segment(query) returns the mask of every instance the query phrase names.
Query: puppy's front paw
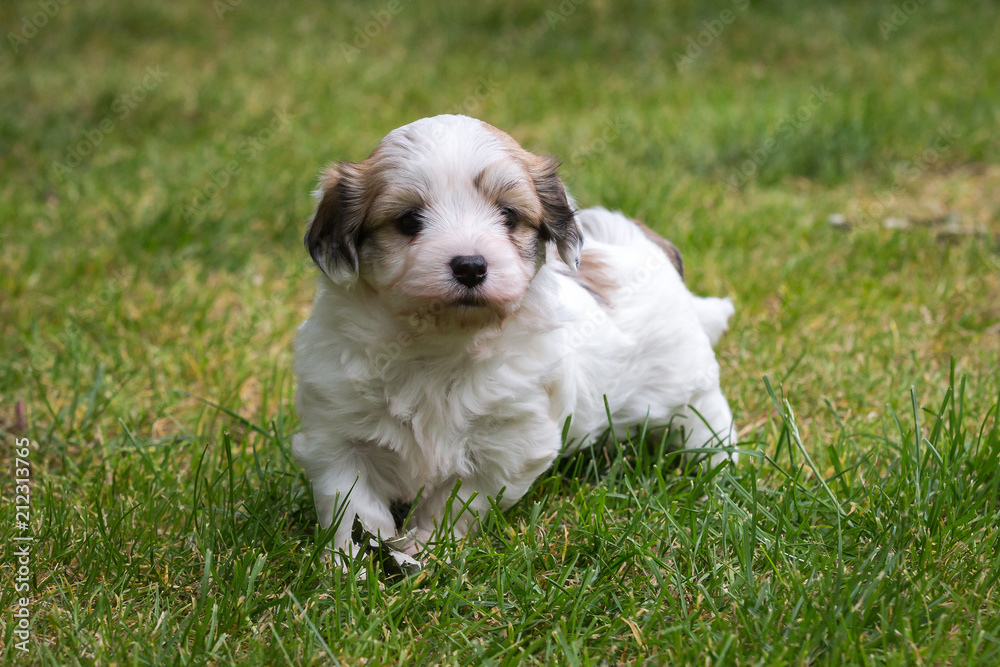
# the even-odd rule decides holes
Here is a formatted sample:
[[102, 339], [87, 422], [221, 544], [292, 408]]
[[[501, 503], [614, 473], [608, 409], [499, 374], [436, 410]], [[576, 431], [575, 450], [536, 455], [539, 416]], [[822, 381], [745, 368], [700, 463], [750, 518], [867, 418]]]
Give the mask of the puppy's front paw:
[[422, 563], [413, 558], [409, 551], [415, 543], [410, 536], [384, 539], [369, 530], [361, 521], [359, 517], [355, 515], [352, 531], [352, 541], [362, 557], [372, 556], [374, 561], [381, 567], [386, 579], [392, 579], [416, 575], [423, 568]]

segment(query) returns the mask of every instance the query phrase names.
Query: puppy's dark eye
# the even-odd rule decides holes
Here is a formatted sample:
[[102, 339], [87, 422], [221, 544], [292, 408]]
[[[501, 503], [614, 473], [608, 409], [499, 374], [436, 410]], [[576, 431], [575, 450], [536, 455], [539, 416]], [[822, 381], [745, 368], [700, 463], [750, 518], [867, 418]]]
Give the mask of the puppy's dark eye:
[[504, 207], [499, 210], [504, 219], [504, 222], [507, 227], [511, 229], [515, 228], [518, 222], [519, 216], [517, 211], [513, 209]]
[[423, 226], [423, 221], [417, 211], [408, 211], [396, 219], [396, 223], [397, 227], [401, 233], [407, 236], [414, 237], [420, 232]]

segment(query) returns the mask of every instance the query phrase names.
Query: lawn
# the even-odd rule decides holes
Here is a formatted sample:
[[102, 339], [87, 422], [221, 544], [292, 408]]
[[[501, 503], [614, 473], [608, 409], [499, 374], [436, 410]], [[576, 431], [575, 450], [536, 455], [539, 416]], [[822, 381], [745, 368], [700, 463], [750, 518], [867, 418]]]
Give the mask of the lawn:
[[[0, 5], [0, 339], [0, 536], [0, 654], [6, 664], [683, 664], [790, 665], [1000, 664], [1000, 133], [1000, 8], [994, 2], [803, 3], [751, 0], [620, 4], [602, 1], [301, 3], [28, 0]], [[288, 447], [297, 426], [290, 342], [309, 311], [317, 273], [301, 243], [317, 172], [331, 160], [362, 160], [387, 130], [444, 111], [471, 114], [508, 131], [528, 149], [562, 158], [562, 176], [581, 205], [606, 205], [642, 219], [681, 247], [693, 291], [733, 297], [738, 312], [717, 353], [747, 457], [711, 474], [684, 471], [678, 456], [642, 436], [561, 462], [510, 512], [490, 516], [477, 536], [434, 552], [424, 573], [398, 583], [345, 575], [327, 565], [308, 486]], [[26, 527], [18, 515], [17, 478], [30, 480]]]

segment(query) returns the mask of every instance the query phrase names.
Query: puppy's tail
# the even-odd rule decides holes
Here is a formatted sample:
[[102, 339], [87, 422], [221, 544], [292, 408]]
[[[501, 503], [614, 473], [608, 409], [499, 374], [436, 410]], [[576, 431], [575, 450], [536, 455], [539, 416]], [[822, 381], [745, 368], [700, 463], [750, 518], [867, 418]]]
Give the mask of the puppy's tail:
[[730, 298], [708, 297], [701, 297], [693, 296], [693, 303], [698, 320], [708, 336], [712, 345], [716, 344], [724, 332], [728, 330], [728, 321], [736, 310]]

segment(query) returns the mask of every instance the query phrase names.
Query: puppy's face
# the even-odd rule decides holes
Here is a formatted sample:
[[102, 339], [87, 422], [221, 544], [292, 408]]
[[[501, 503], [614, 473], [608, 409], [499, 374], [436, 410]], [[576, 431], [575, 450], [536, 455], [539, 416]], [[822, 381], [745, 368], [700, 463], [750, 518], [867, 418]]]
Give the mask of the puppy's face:
[[336, 283], [361, 280], [391, 312], [404, 316], [432, 309], [464, 324], [483, 323], [505, 317], [517, 309], [537, 271], [544, 262], [546, 242], [556, 242], [561, 258], [575, 270], [583, 239], [553, 161], [524, 151], [510, 136], [480, 121], [460, 116], [440, 116], [417, 121], [389, 133], [365, 162], [335, 164], [322, 173], [320, 203], [305, 241], [316, 264]]

